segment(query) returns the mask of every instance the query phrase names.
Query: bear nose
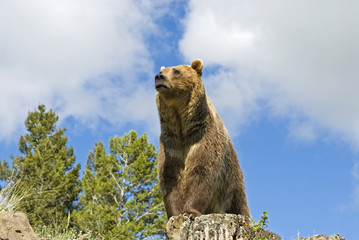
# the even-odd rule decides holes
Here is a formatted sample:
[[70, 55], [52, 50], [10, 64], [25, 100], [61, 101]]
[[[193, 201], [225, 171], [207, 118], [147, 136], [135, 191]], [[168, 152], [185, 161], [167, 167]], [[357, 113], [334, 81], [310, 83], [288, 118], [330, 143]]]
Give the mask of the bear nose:
[[161, 73], [160, 73], [155, 76], [155, 80], [165, 80], [165, 76]]

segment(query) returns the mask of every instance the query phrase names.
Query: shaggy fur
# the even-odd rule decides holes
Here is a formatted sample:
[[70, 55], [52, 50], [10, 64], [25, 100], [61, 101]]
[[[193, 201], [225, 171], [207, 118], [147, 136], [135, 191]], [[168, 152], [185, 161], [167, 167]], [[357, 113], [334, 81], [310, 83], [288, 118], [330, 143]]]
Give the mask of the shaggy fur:
[[158, 171], [161, 189], [168, 217], [184, 214], [195, 216], [212, 213], [232, 213], [244, 215], [250, 217], [244, 185], [243, 176], [233, 145], [225, 127], [210, 100], [206, 95], [204, 86], [201, 79], [203, 64], [201, 60], [194, 60], [191, 66], [183, 65], [166, 68], [162, 67], [160, 72], [155, 79], [155, 87], [158, 92], [156, 97], [161, 127], [160, 143], [158, 157]]

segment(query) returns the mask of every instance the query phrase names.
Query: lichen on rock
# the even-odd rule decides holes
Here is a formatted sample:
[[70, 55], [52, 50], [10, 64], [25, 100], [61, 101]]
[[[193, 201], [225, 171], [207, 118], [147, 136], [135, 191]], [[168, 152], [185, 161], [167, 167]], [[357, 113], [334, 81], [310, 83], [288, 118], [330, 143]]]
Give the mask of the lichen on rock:
[[338, 234], [335, 234], [328, 237], [327, 235], [316, 235], [309, 237], [296, 239], [299, 240], [346, 240], [342, 236]]
[[[233, 214], [208, 214], [193, 218], [182, 215], [173, 217], [170, 218], [166, 226], [166, 235], [169, 240], [222, 240], [245, 239], [252, 239], [253, 234], [250, 230], [251, 220], [245, 216]], [[269, 231], [264, 231], [265, 235], [269, 237], [270, 240], [280, 239], [279, 235], [274, 234]]]

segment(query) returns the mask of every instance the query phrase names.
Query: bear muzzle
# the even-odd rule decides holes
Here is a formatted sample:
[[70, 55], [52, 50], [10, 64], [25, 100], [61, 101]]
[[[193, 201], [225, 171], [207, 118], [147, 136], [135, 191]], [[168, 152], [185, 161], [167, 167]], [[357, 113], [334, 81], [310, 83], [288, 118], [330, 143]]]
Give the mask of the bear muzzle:
[[161, 91], [167, 89], [169, 89], [168, 85], [166, 83], [166, 77], [161, 73], [160, 73], [155, 76], [155, 87], [157, 91]]

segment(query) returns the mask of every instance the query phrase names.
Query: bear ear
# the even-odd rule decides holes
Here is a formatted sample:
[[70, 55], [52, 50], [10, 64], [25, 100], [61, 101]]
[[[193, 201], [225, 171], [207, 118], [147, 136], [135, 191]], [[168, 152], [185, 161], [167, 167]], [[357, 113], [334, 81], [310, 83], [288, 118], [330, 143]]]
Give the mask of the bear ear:
[[166, 68], [164, 66], [161, 66], [161, 71], [162, 71]]
[[197, 71], [198, 75], [201, 76], [202, 76], [202, 72], [203, 64], [202, 60], [198, 59], [196, 60], [194, 60], [191, 65], [192, 68]]

